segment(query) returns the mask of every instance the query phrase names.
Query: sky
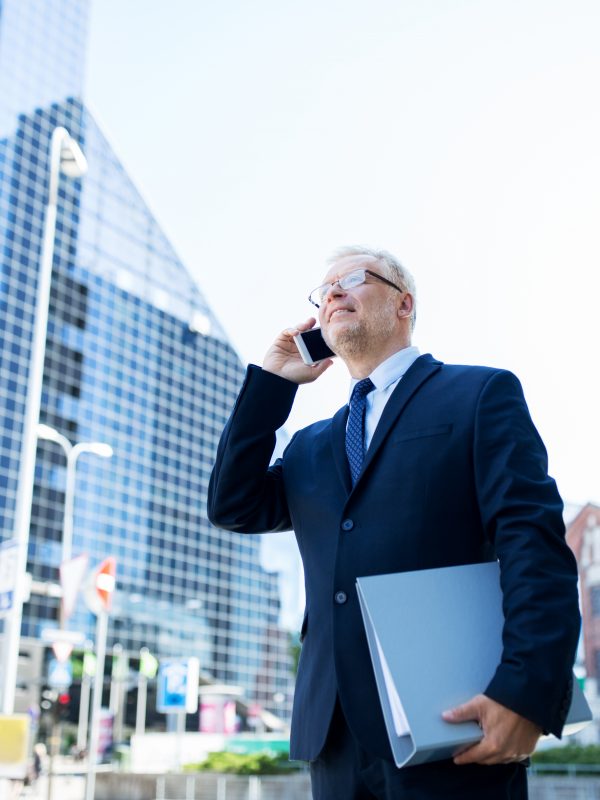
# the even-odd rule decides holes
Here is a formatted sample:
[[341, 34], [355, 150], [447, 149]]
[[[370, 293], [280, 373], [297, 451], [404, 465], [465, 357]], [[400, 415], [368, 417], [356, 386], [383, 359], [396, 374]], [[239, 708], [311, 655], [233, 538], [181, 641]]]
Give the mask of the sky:
[[[312, 315], [306, 295], [323, 280], [326, 258], [337, 246], [356, 243], [388, 249], [415, 275], [419, 313], [413, 343], [446, 362], [490, 365], [510, 369], [520, 377], [533, 418], [549, 451], [550, 468], [566, 503], [600, 502], [600, 461], [598, 330], [600, 243], [600, 3], [592, 0], [276, 0], [92, 0], [86, 101], [245, 362], [259, 363], [277, 332]], [[314, 384], [300, 388], [287, 431], [329, 416], [347, 399], [348, 375], [340, 362]]]

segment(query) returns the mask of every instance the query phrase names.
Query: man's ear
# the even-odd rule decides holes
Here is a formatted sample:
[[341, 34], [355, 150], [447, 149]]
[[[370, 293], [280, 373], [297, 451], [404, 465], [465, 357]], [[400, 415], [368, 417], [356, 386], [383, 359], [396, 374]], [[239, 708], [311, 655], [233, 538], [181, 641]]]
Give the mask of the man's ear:
[[411, 294], [405, 293], [403, 297], [401, 302], [398, 307], [398, 318], [406, 318], [411, 316], [413, 309], [413, 298]]

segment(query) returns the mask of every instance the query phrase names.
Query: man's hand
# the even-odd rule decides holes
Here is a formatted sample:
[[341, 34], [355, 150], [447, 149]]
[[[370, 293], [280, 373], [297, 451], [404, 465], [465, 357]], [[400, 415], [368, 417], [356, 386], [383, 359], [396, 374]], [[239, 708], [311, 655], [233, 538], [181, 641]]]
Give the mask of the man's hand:
[[301, 332], [312, 329], [317, 321], [313, 318], [309, 318], [306, 322], [301, 323], [294, 328], [284, 330], [276, 339], [266, 354], [262, 366], [263, 370], [270, 372], [297, 384], [309, 383], [317, 379], [333, 363], [332, 359], [326, 359], [315, 365], [307, 365], [303, 362], [295, 343], [292, 338]]
[[453, 709], [444, 712], [442, 716], [448, 722], [461, 722], [471, 720], [477, 721], [482, 729], [484, 735], [481, 741], [465, 750], [453, 759], [455, 764], [460, 765], [475, 763], [488, 765], [509, 763], [523, 760], [532, 753], [542, 732], [537, 725], [483, 694], [479, 694], [466, 703]]

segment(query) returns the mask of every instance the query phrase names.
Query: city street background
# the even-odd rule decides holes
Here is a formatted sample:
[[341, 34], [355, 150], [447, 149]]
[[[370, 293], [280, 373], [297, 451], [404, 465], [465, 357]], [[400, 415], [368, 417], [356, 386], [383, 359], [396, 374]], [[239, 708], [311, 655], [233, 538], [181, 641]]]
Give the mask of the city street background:
[[[259, 363], [276, 333], [312, 314], [306, 296], [323, 278], [326, 257], [339, 245], [359, 243], [389, 249], [414, 273], [419, 291], [415, 344], [444, 360], [507, 367], [519, 376], [567, 507], [568, 541], [578, 559], [585, 641], [575, 669], [599, 718], [600, 514], [597, 459], [597, 324], [600, 194], [600, 108], [598, 101], [600, 7], [595, 0], [489, 0], [394, 0], [309, 2], [154, 0], [0, 0], [0, 237], [2, 244], [0, 441], [0, 609], [4, 662], [0, 667], [3, 707], [26, 713], [35, 740], [57, 753], [55, 797], [81, 796], [86, 750], [104, 758], [98, 797], [115, 797], [110, 780], [124, 792], [127, 769], [136, 792], [147, 768], [163, 774], [220, 749], [252, 758], [258, 747], [286, 752], [303, 600], [300, 565], [292, 534], [259, 537], [222, 533], [207, 521], [206, 494], [218, 439], [235, 399], [246, 362]], [[302, 387], [278, 448], [299, 426], [330, 415], [347, 399], [348, 375], [339, 362], [315, 385]], [[597, 723], [578, 739], [596, 768]], [[175, 796], [162, 775], [149, 779], [149, 797]], [[89, 739], [89, 701], [94, 669], [97, 677]], [[46, 795], [48, 760], [35, 791]], [[5, 734], [23, 718], [3, 720]]]

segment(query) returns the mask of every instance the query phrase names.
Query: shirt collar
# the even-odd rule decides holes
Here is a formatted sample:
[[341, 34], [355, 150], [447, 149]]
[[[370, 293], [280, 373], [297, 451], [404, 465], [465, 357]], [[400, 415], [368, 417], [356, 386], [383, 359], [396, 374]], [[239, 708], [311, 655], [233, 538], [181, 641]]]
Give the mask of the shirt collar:
[[[385, 390], [393, 383], [397, 381], [401, 378], [420, 355], [419, 349], [415, 346], [409, 346], [398, 351], [376, 367], [369, 376], [374, 385], [376, 390]], [[350, 388], [350, 397], [354, 387], [359, 380], [352, 378]]]

